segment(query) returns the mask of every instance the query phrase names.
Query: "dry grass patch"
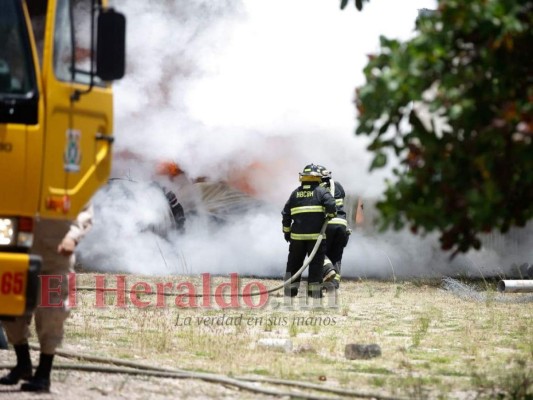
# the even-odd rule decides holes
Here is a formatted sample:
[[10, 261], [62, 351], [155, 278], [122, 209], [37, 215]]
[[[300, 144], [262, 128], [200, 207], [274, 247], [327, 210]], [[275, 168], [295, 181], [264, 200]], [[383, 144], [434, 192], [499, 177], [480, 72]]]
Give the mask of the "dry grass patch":
[[[126, 307], [116, 308], [117, 295], [105, 294], [106, 308], [95, 308], [95, 292], [79, 292], [78, 305], [67, 322], [65, 347], [95, 355], [137, 359], [157, 365], [236, 376], [249, 374], [317, 382], [323, 376], [331, 384], [359, 390], [366, 388], [414, 398], [484, 397], [499, 396], [511, 398], [533, 396], [533, 307], [529, 304], [504, 304], [493, 301], [480, 302], [463, 300], [443, 290], [433, 281], [397, 282], [380, 282], [364, 280], [357, 282], [343, 281], [341, 295], [335, 308], [306, 309], [299, 303], [291, 308], [283, 305], [283, 298], [273, 295], [267, 305], [259, 309], [251, 309], [245, 305], [235, 309], [176, 308], [173, 296], [166, 298], [166, 307], [155, 307], [155, 295], [138, 295], [139, 300], [152, 299], [152, 304], [145, 308], [134, 307], [128, 297]], [[371, 360], [347, 360], [344, 356], [344, 346], [349, 343], [378, 343], [382, 349], [382, 356]], [[140, 280], [150, 283], [191, 281], [200, 292], [202, 285], [200, 278], [180, 277], [127, 277], [127, 287]], [[293, 352], [282, 352], [256, 346], [259, 338], [283, 338], [292, 340]], [[94, 286], [94, 274], [79, 274], [77, 286]], [[213, 287], [230, 279], [223, 277], [213, 278]], [[267, 287], [278, 285], [280, 281], [260, 280]], [[114, 276], [108, 276], [107, 287], [115, 287]], [[242, 278], [241, 287], [254, 280]]]

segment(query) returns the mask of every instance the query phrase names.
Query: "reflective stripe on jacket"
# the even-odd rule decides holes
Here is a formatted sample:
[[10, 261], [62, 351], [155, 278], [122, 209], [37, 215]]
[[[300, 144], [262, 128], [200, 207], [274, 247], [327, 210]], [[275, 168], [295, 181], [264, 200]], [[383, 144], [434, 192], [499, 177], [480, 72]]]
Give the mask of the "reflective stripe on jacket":
[[316, 240], [324, 223], [326, 216], [333, 217], [336, 215], [336, 209], [335, 200], [329, 191], [317, 182], [312, 182], [303, 184], [292, 192], [282, 212], [282, 218], [283, 232], [286, 233], [290, 232], [292, 240]]
[[333, 218], [327, 223], [330, 224], [334, 224], [347, 226], [347, 220], [343, 218], [341, 218], [335, 217], [337, 218]]
[[[324, 186], [327, 190], [328, 189], [335, 199], [337, 214], [337, 218], [342, 218], [346, 221], [346, 213], [344, 209], [344, 204], [345, 192], [343, 186], [339, 182], [335, 182], [332, 178], [328, 184]], [[340, 223], [332, 220], [328, 223]]]

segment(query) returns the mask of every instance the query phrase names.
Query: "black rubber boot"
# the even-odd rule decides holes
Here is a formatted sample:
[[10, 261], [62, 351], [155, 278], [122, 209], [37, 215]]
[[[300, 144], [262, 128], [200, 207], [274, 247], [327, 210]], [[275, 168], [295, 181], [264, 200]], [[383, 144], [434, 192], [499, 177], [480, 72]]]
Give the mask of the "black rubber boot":
[[293, 284], [285, 285], [284, 288], [284, 296], [287, 297], [295, 297], [298, 295], [299, 285], [298, 283], [291, 283]]
[[[298, 282], [286, 283], [285, 282], [284, 289], [284, 297], [296, 297], [298, 294], [298, 290], [300, 285], [299, 280]], [[288, 272], [286, 272], [284, 277], [284, 281], [287, 282], [292, 278], [292, 275]]]
[[39, 365], [36, 371], [34, 376], [28, 382], [21, 385], [21, 391], [36, 392], [50, 392], [50, 375], [51, 373], [54, 355], [41, 353]]
[[309, 282], [308, 285], [308, 293], [307, 293], [309, 298], [318, 299], [322, 298], [323, 297], [322, 290], [322, 285], [321, 283], [313, 282]]
[[0, 379], [0, 385], [16, 385], [21, 380], [29, 380], [32, 375], [32, 367], [29, 349], [29, 345], [27, 344], [13, 346], [14, 347], [17, 359], [17, 363], [15, 367], [6, 375]]
[[341, 275], [341, 263], [340, 261], [336, 263], [335, 266], [336, 273], [332, 281], [335, 288], [335, 289], [339, 289], [340, 285]]
[[326, 258], [325, 256], [324, 261], [322, 268], [322, 276], [323, 282], [328, 282], [333, 280], [335, 276], [336, 272], [336, 271], [332, 263], [327, 256]]

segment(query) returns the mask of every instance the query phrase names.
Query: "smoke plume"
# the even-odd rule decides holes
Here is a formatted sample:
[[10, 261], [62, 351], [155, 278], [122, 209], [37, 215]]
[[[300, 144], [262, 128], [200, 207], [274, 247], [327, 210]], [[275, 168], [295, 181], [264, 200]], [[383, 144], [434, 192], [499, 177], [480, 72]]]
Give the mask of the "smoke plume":
[[[370, 159], [365, 138], [355, 136], [356, 118], [353, 102], [354, 88], [363, 82], [362, 70], [369, 54], [378, 51], [378, 35], [406, 39], [412, 36], [418, 8], [435, 8], [435, 1], [423, 0], [405, 2], [374, 0], [360, 13], [354, 8], [340, 11], [337, 2], [320, 0], [221, 0], [159, 1], [155, 2], [115, 0], [113, 5], [127, 15], [127, 76], [115, 85], [115, 146], [114, 176], [133, 180], [126, 190], [108, 188], [99, 192], [94, 200], [97, 210], [94, 230], [80, 246], [80, 255], [88, 266], [104, 270], [154, 274], [207, 272], [225, 274], [232, 272], [257, 275], [283, 276], [288, 248], [281, 232], [281, 210], [290, 193], [298, 184], [298, 172], [308, 163], [322, 164], [333, 171], [333, 178], [341, 182], [351, 198], [373, 199], [378, 197], [390, 172], [368, 173]], [[474, 273], [503, 267], [501, 256], [494, 254], [461, 256], [452, 263], [440, 252], [434, 236], [423, 239], [404, 233], [377, 234], [373, 229], [355, 229], [346, 250], [343, 265], [343, 276], [396, 277]], [[187, 214], [186, 233], [181, 236], [164, 225], [168, 215], [164, 196], [149, 184], [154, 179], [175, 191]], [[157, 166], [164, 161], [175, 162], [184, 173], [173, 179], [156, 174]]]

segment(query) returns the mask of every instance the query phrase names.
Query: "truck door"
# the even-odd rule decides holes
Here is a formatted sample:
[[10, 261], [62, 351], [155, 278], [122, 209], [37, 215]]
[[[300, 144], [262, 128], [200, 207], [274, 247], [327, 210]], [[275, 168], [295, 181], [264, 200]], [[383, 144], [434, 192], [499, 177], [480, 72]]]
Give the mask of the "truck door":
[[92, 195], [108, 178], [111, 167], [112, 117], [113, 99], [110, 85], [95, 76], [91, 77], [91, 66], [94, 66], [95, 52], [90, 50], [95, 47], [95, 33], [90, 22], [97, 17], [97, 12], [92, 12], [93, 0], [49, 0], [43, 56], [43, 83], [45, 95], [46, 119], [42, 193], [40, 207], [40, 215], [47, 217], [63, 218], [66, 214], [71, 217], [75, 216]]
[[[38, 79], [39, 70], [32, 49], [32, 42], [22, 3], [15, 0], [1, 0], [0, 5], [0, 216], [34, 216], [39, 199], [42, 141], [42, 104]], [[3, 243], [0, 237], [0, 248]]]

